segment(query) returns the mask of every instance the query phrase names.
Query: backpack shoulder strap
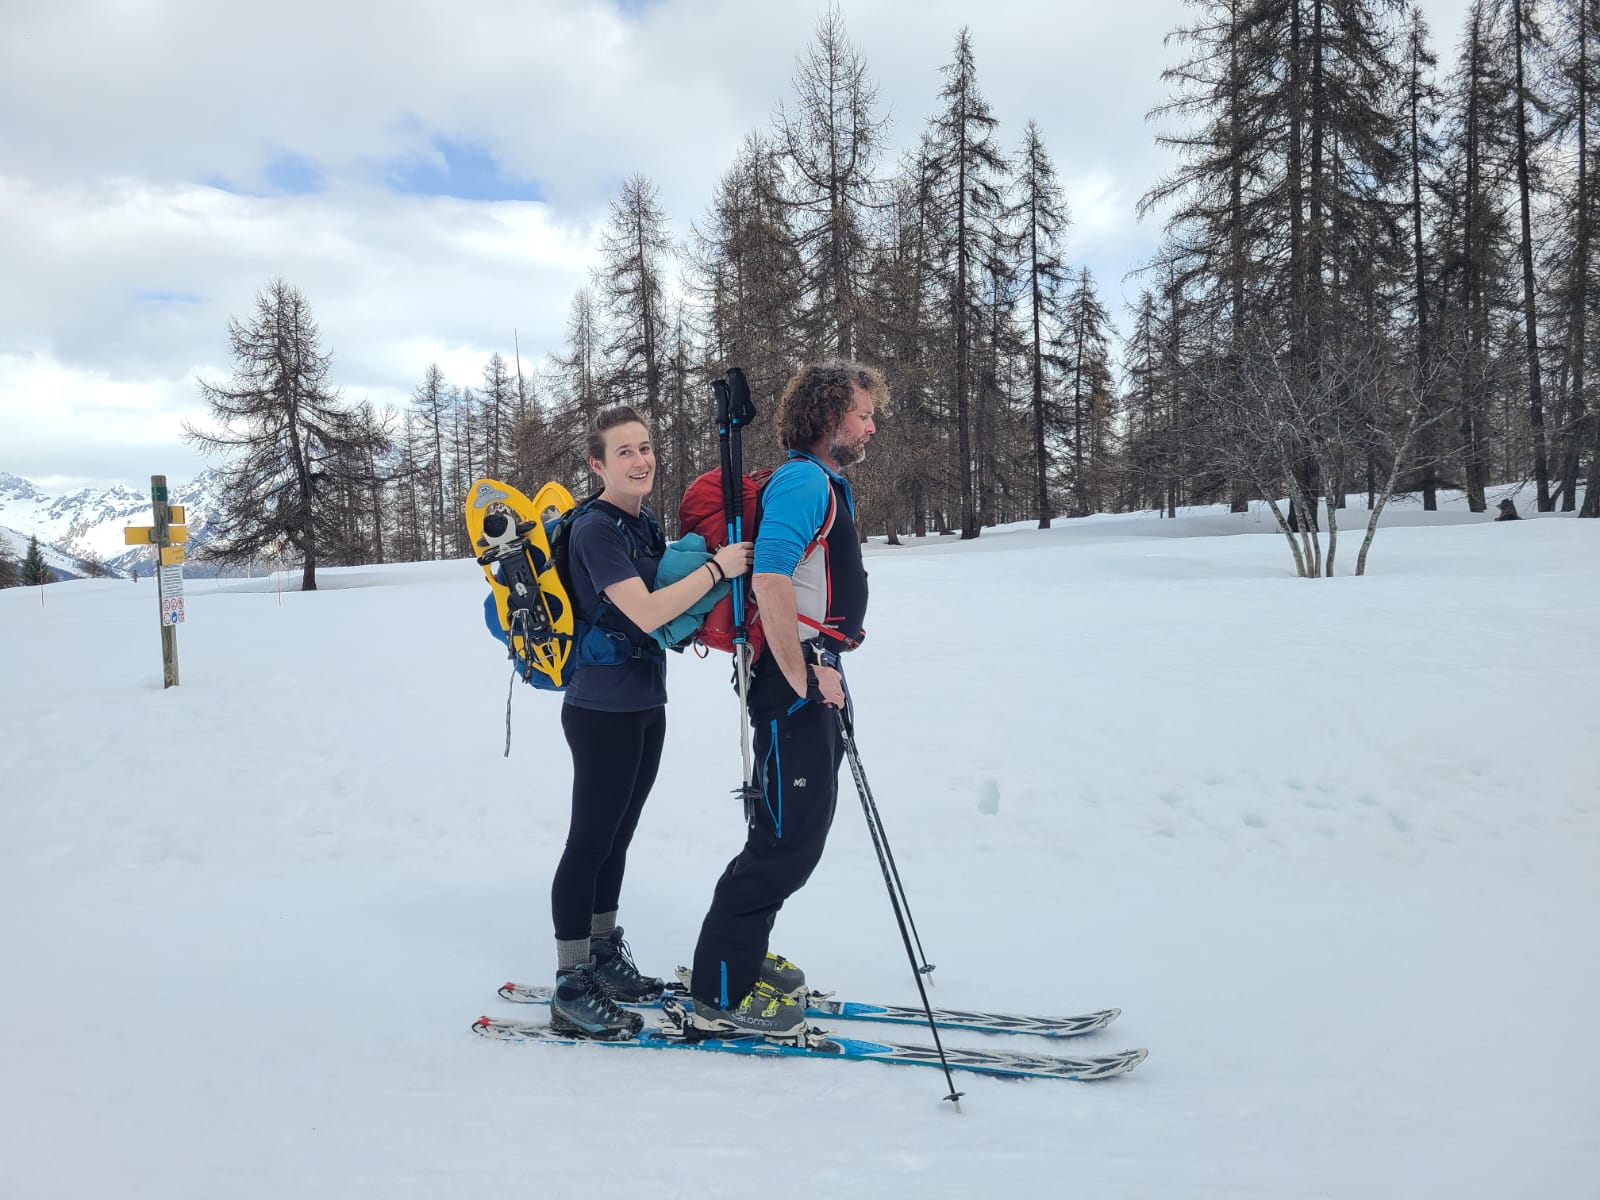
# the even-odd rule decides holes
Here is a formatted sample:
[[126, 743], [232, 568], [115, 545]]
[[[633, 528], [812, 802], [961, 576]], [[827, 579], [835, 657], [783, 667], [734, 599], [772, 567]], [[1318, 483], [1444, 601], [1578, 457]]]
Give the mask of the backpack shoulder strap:
[[[837, 510], [837, 495], [834, 487], [832, 474], [818, 461], [812, 456], [804, 452], [790, 451], [788, 456], [780, 467], [791, 462], [808, 462], [822, 472], [827, 486], [828, 503], [823, 522], [807, 544], [808, 550], [819, 542], [825, 540], [829, 534], [836, 518]], [[758, 514], [768, 484], [777, 473], [775, 469], [758, 486]]]
[[828, 506], [825, 518], [815, 537], [814, 542], [824, 541], [828, 538], [837, 515], [837, 496], [831, 478], [828, 481]]
[[625, 520], [625, 512], [596, 496], [580, 504], [575, 511], [581, 511], [592, 507], [607, 516], [620, 532], [629, 551], [630, 559], [636, 560], [644, 556], [658, 557], [665, 548], [664, 534], [652, 511], [647, 507], [641, 507], [641, 516], [648, 532], [649, 542], [642, 545]]

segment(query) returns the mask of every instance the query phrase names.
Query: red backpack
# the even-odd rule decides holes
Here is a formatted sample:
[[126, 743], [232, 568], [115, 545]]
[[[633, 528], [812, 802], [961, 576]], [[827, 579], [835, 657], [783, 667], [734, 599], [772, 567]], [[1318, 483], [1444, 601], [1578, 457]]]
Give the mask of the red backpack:
[[[704, 473], [692, 482], [679, 504], [679, 534], [700, 533], [712, 553], [728, 543], [722, 492], [722, 476], [720, 467]], [[731, 590], [708, 613], [695, 641], [706, 648], [732, 653], [734, 647], [735, 625]], [[771, 468], [761, 468], [742, 476], [742, 527], [745, 540], [755, 541], [760, 509], [760, 494], [773, 473]], [[746, 634], [752, 662], [759, 658], [765, 646], [765, 636], [747, 573], [733, 585], [745, 587]], [[826, 540], [833, 524], [836, 503], [830, 486], [827, 517], [806, 551]], [[802, 622], [826, 633], [831, 631], [802, 615]]]
[[[698, 533], [705, 539], [707, 550], [713, 553], [728, 543], [722, 491], [722, 472], [719, 466], [695, 478], [686, 491], [679, 506], [679, 534]], [[695, 641], [707, 648], [731, 653], [734, 648], [735, 627], [732, 589], [707, 614]], [[761, 468], [742, 477], [743, 528], [746, 539], [753, 541], [759, 509], [759, 492], [774, 472], [768, 468]], [[733, 584], [745, 588], [746, 627], [752, 662], [760, 655], [766, 643], [749, 585], [748, 573]]]

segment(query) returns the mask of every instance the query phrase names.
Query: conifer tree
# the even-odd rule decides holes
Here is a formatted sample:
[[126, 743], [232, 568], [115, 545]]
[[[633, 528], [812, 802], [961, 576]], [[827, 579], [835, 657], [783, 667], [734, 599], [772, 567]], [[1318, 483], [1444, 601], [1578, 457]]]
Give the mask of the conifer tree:
[[[805, 269], [783, 196], [784, 183], [777, 152], [759, 133], [746, 136], [731, 168], [718, 181], [707, 216], [693, 228], [690, 264], [711, 376], [719, 376], [731, 365], [745, 369], [759, 412], [771, 412], [783, 386], [806, 353], [801, 307], [805, 289]], [[759, 421], [745, 434], [745, 458], [752, 463], [773, 459], [778, 449], [769, 422]]]
[[437, 362], [426, 368], [423, 381], [413, 394], [413, 417], [417, 442], [414, 452], [417, 489], [424, 499], [422, 528], [429, 558], [441, 558], [445, 552], [445, 519], [450, 507], [446, 494], [445, 443], [448, 430], [447, 416], [450, 403], [450, 388]]
[[565, 351], [550, 355], [548, 412], [541, 414], [536, 405], [531, 409], [519, 436], [525, 467], [532, 475], [561, 482], [578, 497], [586, 495], [590, 477], [586, 464], [585, 431], [601, 405], [605, 334], [602, 315], [594, 290], [585, 285], [574, 294], [568, 313]]
[[1600, 517], [1600, 419], [1592, 394], [1596, 352], [1600, 347], [1596, 308], [1595, 247], [1600, 225], [1600, 150], [1594, 123], [1600, 118], [1600, 0], [1565, 0], [1552, 15], [1548, 70], [1550, 74], [1547, 141], [1570, 166], [1558, 188], [1560, 217], [1545, 263], [1552, 299], [1559, 420], [1553, 457], [1558, 470], [1562, 511], [1576, 509], [1582, 458], [1589, 457], [1590, 469], [1581, 516]]
[[1036, 122], [1029, 121], [1017, 162], [1015, 213], [1020, 226], [1021, 270], [1024, 288], [1023, 301], [1028, 322], [1026, 371], [1029, 384], [1035, 495], [1038, 525], [1040, 529], [1051, 528], [1053, 506], [1050, 493], [1050, 435], [1058, 432], [1058, 413], [1049, 376], [1060, 361], [1047, 352], [1055, 332], [1064, 324], [1064, 298], [1061, 294], [1070, 274], [1063, 258], [1062, 243], [1071, 222], [1067, 202]]
[[1447, 139], [1450, 150], [1443, 164], [1440, 190], [1443, 209], [1434, 225], [1445, 244], [1439, 293], [1444, 351], [1458, 372], [1455, 389], [1458, 433], [1464, 485], [1470, 511], [1486, 512], [1497, 382], [1506, 365], [1501, 350], [1507, 317], [1515, 311], [1515, 291], [1509, 267], [1516, 247], [1506, 197], [1515, 194], [1509, 165], [1514, 161], [1511, 106], [1513, 89], [1494, 50], [1493, 15], [1483, 0], [1474, 0], [1447, 102]]
[[953, 476], [948, 467], [949, 423], [939, 397], [945, 392], [951, 372], [948, 308], [939, 299], [936, 237], [938, 222], [926, 148], [907, 156], [899, 175], [891, 184], [889, 205], [868, 275], [869, 319], [863, 324], [863, 357], [883, 367], [893, 398], [893, 413], [882, 422], [859, 479], [892, 544], [902, 528], [919, 537], [927, 535], [930, 511], [936, 514], [942, 532], [945, 501]]
[[1053, 349], [1064, 370], [1063, 411], [1070, 434], [1072, 516], [1084, 516], [1102, 508], [1104, 478], [1110, 451], [1115, 405], [1112, 378], [1111, 351], [1112, 328], [1109, 315], [1100, 302], [1089, 267], [1083, 267], [1064, 306], [1065, 316]]
[[54, 582], [54, 575], [46, 563], [37, 535], [30, 535], [29, 542], [20, 568], [20, 581], [23, 586], [37, 586]]
[[1535, 17], [1536, 0], [1506, 0], [1511, 64], [1507, 73], [1513, 84], [1513, 146], [1520, 221], [1519, 253], [1522, 277], [1522, 309], [1527, 398], [1538, 511], [1552, 512], [1538, 325], [1539, 299], [1535, 281], [1532, 210], [1539, 172], [1535, 160], [1535, 131], [1530, 128], [1530, 109], [1544, 104], [1533, 92], [1531, 76], [1532, 57], [1543, 49], [1543, 34]]
[[954, 404], [957, 432], [954, 460], [962, 539], [980, 536], [975, 473], [976, 460], [987, 448], [974, 446], [975, 342], [986, 322], [986, 276], [995, 253], [1003, 207], [1000, 184], [1008, 166], [994, 139], [998, 122], [979, 89], [970, 30], [961, 29], [940, 95], [943, 110], [931, 120], [926, 147], [941, 226], [937, 239], [955, 352], [950, 389]]
[[805, 302], [801, 317], [806, 356], [831, 353], [850, 359], [856, 355], [856, 330], [860, 317], [868, 215], [877, 202], [878, 183], [872, 174], [884, 140], [884, 121], [875, 115], [876, 93], [861, 55], [850, 43], [838, 5], [832, 3], [818, 21], [814, 42], [796, 64], [793, 105], [779, 110], [778, 144], [789, 175], [788, 193], [797, 250], [803, 265]]
[[664, 355], [666, 272], [674, 255], [666, 215], [659, 205], [657, 188], [641, 174], [625, 180], [618, 198], [611, 203], [609, 223], [601, 238], [602, 264], [595, 274], [607, 321], [607, 400], [634, 405], [653, 424], [659, 421]]
[[482, 385], [479, 394], [485, 441], [484, 474], [490, 477], [504, 479], [515, 473], [509, 460], [510, 433], [518, 408], [516, 384], [503, 357], [497, 352], [491, 354], [482, 371]]
[[[1407, 216], [1410, 229], [1412, 277], [1410, 295], [1413, 323], [1412, 336], [1417, 380], [1426, 381], [1432, 379], [1435, 331], [1430, 320], [1430, 304], [1437, 274], [1437, 259], [1431, 254], [1426, 232], [1428, 209], [1423, 198], [1432, 191], [1438, 171], [1441, 147], [1434, 130], [1440, 115], [1441, 95], [1433, 77], [1438, 62], [1430, 43], [1429, 31], [1419, 5], [1413, 4], [1408, 16], [1404, 45], [1403, 96], [1409, 193]], [[1435, 397], [1423, 395], [1423, 419], [1427, 424], [1421, 443], [1423, 464], [1420, 482], [1425, 512], [1437, 510], [1438, 474], [1438, 435], [1435, 425], [1428, 420]]]
[[257, 294], [254, 315], [248, 322], [230, 319], [228, 333], [235, 373], [229, 383], [198, 382], [217, 429], [212, 433], [185, 422], [183, 436], [209, 454], [238, 454], [220, 469], [222, 507], [228, 514], [228, 529], [209, 546], [207, 556], [222, 562], [251, 562], [286, 540], [303, 559], [302, 590], [315, 590], [317, 564], [358, 561], [367, 553], [362, 516], [348, 510], [352, 496], [369, 497], [376, 455], [389, 448], [388, 422], [365, 403], [346, 405], [329, 381], [332, 357], [320, 347], [320, 334], [304, 295], [281, 279], [273, 279]]

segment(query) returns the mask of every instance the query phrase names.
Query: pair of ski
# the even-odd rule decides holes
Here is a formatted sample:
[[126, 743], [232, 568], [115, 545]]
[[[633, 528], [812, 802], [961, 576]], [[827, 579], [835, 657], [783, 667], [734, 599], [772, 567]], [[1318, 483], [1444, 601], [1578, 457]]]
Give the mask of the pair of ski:
[[[686, 1036], [681, 1009], [690, 1001], [680, 984], [671, 986], [661, 999], [634, 1007], [664, 1009], [668, 1020], [648, 1026], [637, 1038], [594, 1045], [696, 1050], [750, 1055], [829, 1058], [942, 1067], [939, 1052], [932, 1046], [898, 1044], [835, 1036], [813, 1030], [802, 1045], [759, 1038], [695, 1038]], [[943, 1061], [953, 1069], [1010, 1077], [1097, 1080], [1120, 1075], [1136, 1067], [1148, 1054], [1143, 1048], [1108, 1054], [1076, 1057], [945, 1046]], [[1105, 1028], [1121, 1013], [1117, 1008], [1065, 1017], [1044, 1017], [964, 1010], [932, 1009], [939, 1029], [996, 1034], [1026, 1034], [1051, 1038], [1077, 1037]], [[806, 1018], [927, 1026], [927, 1013], [919, 1008], [836, 1000], [813, 992], [808, 999]], [[588, 1040], [557, 1031], [546, 1023], [497, 1019], [484, 1016], [474, 1023], [474, 1032], [491, 1039], [577, 1045]], [[549, 1004], [551, 988], [509, 983], [498, 990], [501, 997], [521, 1004]]]

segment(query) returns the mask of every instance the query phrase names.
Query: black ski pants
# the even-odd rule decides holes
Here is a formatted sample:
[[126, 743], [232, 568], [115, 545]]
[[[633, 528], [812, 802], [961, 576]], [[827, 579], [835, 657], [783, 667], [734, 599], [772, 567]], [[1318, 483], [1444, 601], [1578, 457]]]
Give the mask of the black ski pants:
[[724, 1009], [737, 1004], [752, 989], [767, 950], [770, 931], [783, 902], [803, 886], [820, 860], [836, 808], [838, 771], [844, 754], [835, 711], [812, 698], [791, 711], [754, 721], [753, 747], [762, 794], [750, 815], [746, 843], [719, 879], [699, 937], [693, 965], [693, 992], [696, 998]]
[[618, 907], [628, 848], [657, 773], [665, 735], [665, 706], [621, 714], [564, 705], [562, 709], [562, 727], [574, 761], [570, 829], [552, 886], [552, 908], [556, 940], [571, 941], [588, 938], [591, 930], [591, 914], [614, 912]]

